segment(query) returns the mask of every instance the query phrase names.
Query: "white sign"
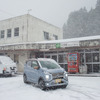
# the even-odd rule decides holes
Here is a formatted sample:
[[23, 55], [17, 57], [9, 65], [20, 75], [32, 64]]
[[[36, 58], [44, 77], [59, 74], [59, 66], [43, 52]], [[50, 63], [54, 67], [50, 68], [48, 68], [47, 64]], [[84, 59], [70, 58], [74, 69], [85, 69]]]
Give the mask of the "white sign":
[[73, 42], [61, 43], [61, 47], [75, 47], [79, 46], [79, 41], [74, 41], [76, 42]]

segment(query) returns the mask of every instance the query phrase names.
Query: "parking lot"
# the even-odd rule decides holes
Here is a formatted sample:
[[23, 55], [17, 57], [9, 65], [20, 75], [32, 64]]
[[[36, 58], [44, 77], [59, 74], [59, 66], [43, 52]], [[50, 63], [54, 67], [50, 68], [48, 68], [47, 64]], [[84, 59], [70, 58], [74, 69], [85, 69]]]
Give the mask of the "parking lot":
[[100, 77], [87, 77], [73, 76], [69, 76], [69, 84], [66, 89], [57, 89], [53, 90], [53, 89], [47, 91], [43, 91], [37, 87], [36, 87], [31, 84], [27, 84], [23, 83], [23, 76], [21, 75], [19, 75], [15, 77], [4, 77], [0, 78], [0, 100], [8, 100], [6, 99], [11, 100], [56, 100], [54, 99], [59, 100], [100, 100]]

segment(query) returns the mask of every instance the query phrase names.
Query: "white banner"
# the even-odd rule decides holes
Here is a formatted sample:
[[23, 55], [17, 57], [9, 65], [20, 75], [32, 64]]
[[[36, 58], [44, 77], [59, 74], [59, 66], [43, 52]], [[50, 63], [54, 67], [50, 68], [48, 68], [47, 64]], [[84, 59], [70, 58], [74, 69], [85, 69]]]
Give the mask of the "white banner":
[[75, 47], [79, 46], [79, 41], [74, 41], [76, 42], [73, 42], [61, 43], [61, 47]]

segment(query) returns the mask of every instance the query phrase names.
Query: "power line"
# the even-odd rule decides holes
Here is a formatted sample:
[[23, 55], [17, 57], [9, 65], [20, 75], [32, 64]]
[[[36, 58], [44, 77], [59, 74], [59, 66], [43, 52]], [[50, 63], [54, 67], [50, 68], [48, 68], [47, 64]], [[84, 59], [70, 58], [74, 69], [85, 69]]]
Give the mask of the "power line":
[[0, 9], [0, 12], [4, 13], [10, 16], [14, 16], [14, 14], [12, 14], [6, 11]]

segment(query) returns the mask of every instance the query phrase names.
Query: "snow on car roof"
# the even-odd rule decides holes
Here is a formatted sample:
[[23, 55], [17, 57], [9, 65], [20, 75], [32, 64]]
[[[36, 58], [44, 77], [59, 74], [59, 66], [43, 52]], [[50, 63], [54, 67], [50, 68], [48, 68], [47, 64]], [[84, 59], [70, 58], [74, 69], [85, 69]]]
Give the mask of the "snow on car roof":
[[48, 61], [52, 62], [56, 64], [58, 64], [54, 59], [48, 58], [38, 58], [39, 61]]
[[46, 58], [38, 58], [38, 60], [44, 60], [42, 61], [48, 60], [49, 61], [54, 59]]
[[30, 60], [47, 60], [51, 58], [29, 58], [31, 59], [27, 59]]
[[27, 60], [37, 60], [46, 61], [44, 60], [48, 61], [46, 60], [51, 61], [55, 61], [53, 59], [47, 58], [32, 58]]
[[13, 62], [14, 61], [10, 59], [12, 58], [5, 56], [0, 56], [0, 61], [3, 63], [8, 64], [12, 64]]
[[0, 59], [5, 58], [10, 58], [8, 56], [0, 55]]
[[25, 61], [31, 60], [35, 60], [42, 61], [50, 61], [56, 63], [57, 63], [54, 59], [48, 58], [32, 58]]

